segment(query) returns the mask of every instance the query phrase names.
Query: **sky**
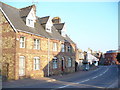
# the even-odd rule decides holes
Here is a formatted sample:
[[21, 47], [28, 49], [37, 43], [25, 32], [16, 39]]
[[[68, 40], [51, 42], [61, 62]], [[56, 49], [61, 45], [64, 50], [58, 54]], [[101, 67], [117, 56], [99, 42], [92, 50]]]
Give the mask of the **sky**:
[[[67, 31], [67, 35], [76, 43], [78, 48], [82, 49], [83, 51], [87, 51], [88, 48], [90, 48], [94, 51], [100, 51], [105, 52], [109, 50], [114, 50], [118, 49], [118, 2], [114, 0], [114, 1], [111, 0], [111, 2], [106, 0], [106, 2], [100, 1], [97, 2], [93, 0], [88, 2], [87, 0], [83, 1], [67, 1], [65, 2], [61, 0], [62, 1], [57, 2], [53, 0], [54, 1], [49, 2], [45, 0], [46, 1], [40, 1], [38, 0], [38, 2], [33, 4], [36, 4], [37, 8], [37, 16], [42, 17], [47, 16], [51, 16], [51, 18], [55, 17], [57, 16], [61, 18], [61, 22], [65, 22]], [[17, 8], [22, 8], [27, 6], [32, 5], [34, 0], [24, 1], [17, 2], [13, 0], [12, 0], [8, 2], [6, 1], [8, 0], [2, 1], [8, 4]]]

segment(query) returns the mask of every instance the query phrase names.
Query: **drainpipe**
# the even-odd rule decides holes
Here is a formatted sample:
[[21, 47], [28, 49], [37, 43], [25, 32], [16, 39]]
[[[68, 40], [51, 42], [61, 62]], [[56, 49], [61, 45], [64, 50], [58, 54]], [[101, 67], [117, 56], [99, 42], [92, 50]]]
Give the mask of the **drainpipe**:
[[49, 61], [50, 57], [50, 39], [48, 37], [48, 77], [50, 72], [49, 66], [50, 67], [49, 63], [50, 59]]

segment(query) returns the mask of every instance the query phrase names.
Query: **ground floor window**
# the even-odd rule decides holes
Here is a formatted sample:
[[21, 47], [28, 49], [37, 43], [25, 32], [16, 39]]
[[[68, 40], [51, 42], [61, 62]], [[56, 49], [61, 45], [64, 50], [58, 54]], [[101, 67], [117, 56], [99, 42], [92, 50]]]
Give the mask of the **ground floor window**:
[[40, 68], [40, 58], [38, 57], [34, 57], [34, 70], [39, 70]]
[[72, 67], [72, 59], [70, 58], [68, 58], [68, 67]]
[[55, 56], [53, 59], [53, 69], [56, 69], [58, 67], [57, 64], [57, 58]]

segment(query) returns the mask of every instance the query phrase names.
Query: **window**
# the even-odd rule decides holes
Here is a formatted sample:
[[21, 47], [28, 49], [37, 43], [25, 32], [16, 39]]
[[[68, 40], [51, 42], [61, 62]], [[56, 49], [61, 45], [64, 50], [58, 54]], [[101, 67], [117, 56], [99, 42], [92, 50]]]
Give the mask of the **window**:
[[53, 51], [57, 51], [57, 43], [53, 43]]
[[20, 48], [25, 48], [25, 37], [20, 37]]
[[61, 44], [61, 51], [64, 52], [65, 51], [64, 46], [64, 44]]
[[34, 21], [32, 19], [28, 19], [28, 26], [33, 27], [34, 27]]
[[57, 58], [55, 56], [53, 59], [53, 69], [56, 69], [57, 67]]
[[68, 67], [72, 67], [72, 59], [70, 58], [68, 58]]
[[71, 46], [68, 46], [67, 49], [68, 52], [72, 52], [72, 50]]
[[38, 39], [34, 39], [34, 49], [40, 49], [40, 40]]
[[39, 70], [40, 68], [40, 61], [39, 57], [34, 57], [34, 70]]

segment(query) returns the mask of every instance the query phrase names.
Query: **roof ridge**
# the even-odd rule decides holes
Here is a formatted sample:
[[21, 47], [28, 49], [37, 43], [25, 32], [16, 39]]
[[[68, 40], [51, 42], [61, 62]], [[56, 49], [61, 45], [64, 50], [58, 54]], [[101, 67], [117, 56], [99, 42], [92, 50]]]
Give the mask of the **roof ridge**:
[[49, 16], [45, 16], [43, 17], [39, 17], [40, 19], [48, 17], [51, 17]]
[[53, 25], [57, 25], [64, 24], [66, 23], [56, 23]]
[[24, 9], [35, 6], [35, 4], [32, 5], [21, 8], [18, 9], [21, 9], [19, 10]]
[[0, 3], [4, 4], [5, 5], [13, 8], [19, 10], [18, 8], [12, 6], [7, 4], [0, 1]]

